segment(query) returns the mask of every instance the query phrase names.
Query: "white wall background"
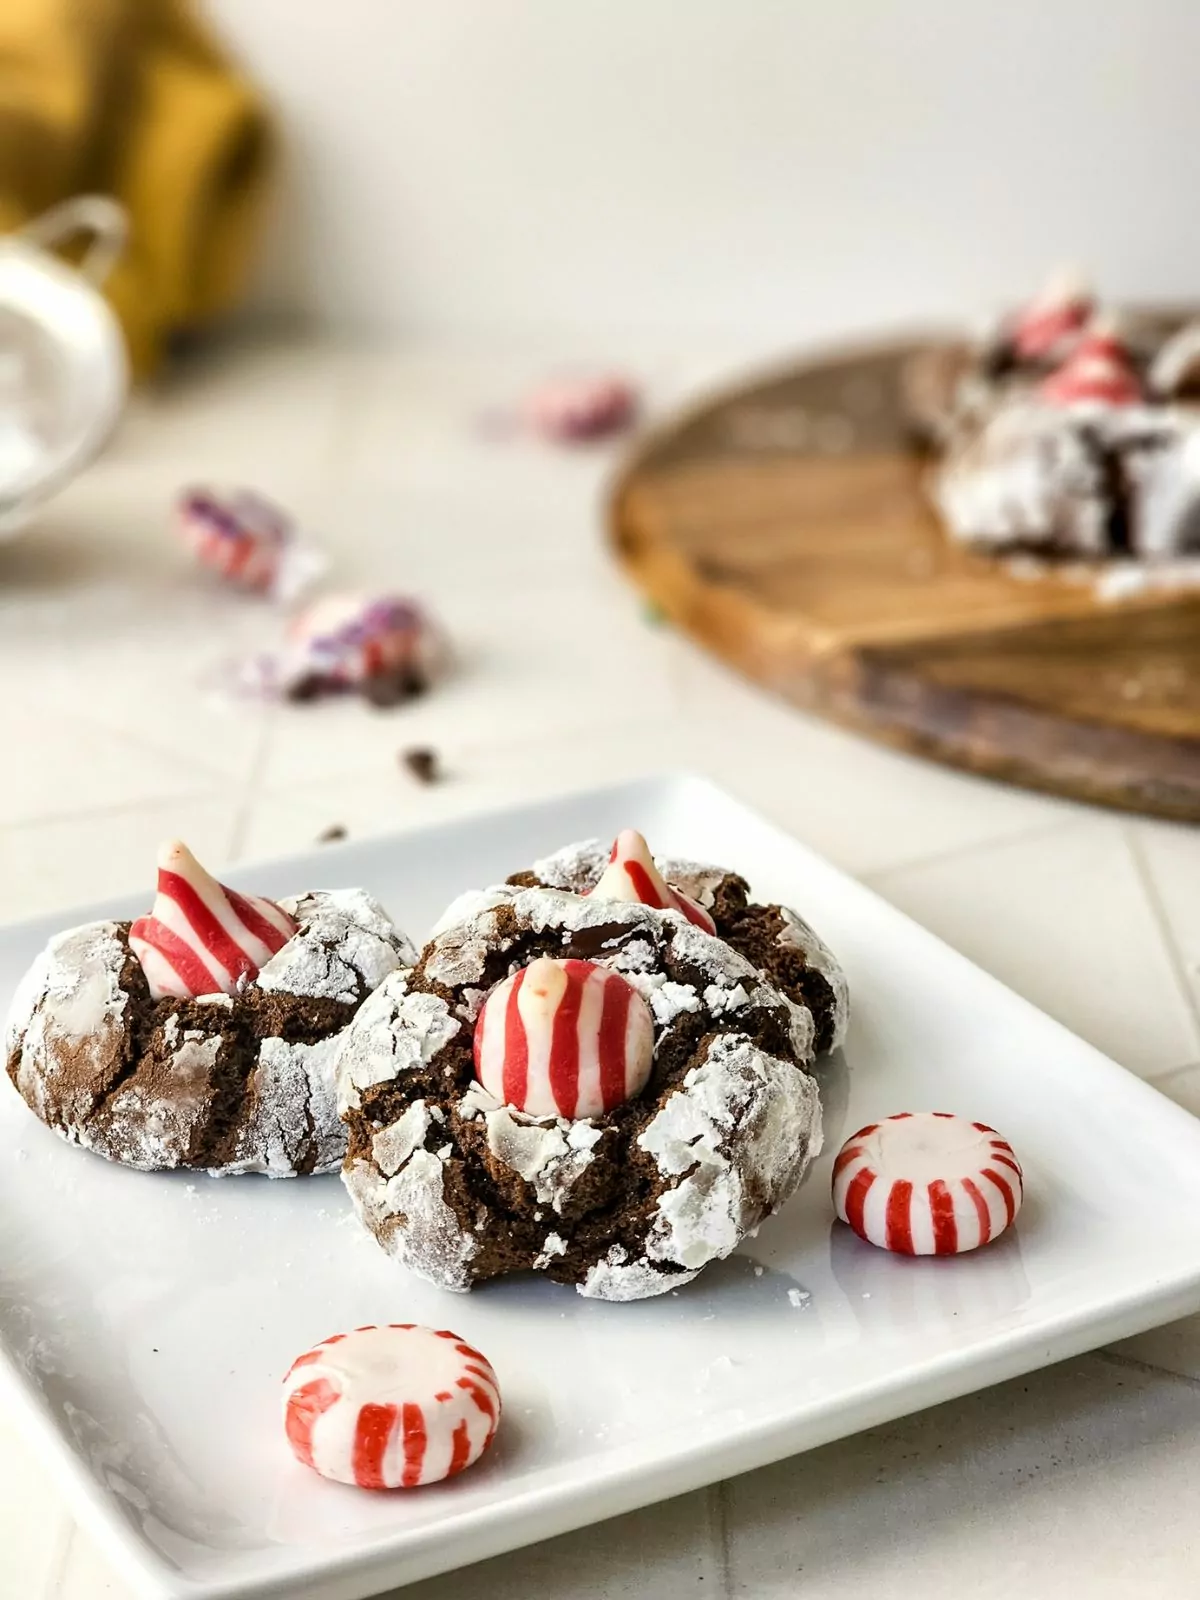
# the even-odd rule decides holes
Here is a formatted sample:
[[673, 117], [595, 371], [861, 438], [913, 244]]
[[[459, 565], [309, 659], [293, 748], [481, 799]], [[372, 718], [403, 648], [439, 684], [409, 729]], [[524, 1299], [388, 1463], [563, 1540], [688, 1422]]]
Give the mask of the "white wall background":
[[1200, 292], [1200, 4], [1186, 0], [208, 0], [220, 28], [274, 97], [291, 141], [289, 169], [264, 280], [269, 303], [347, 324], [471, 332], [491, 328], [750, 330], [795, 338], [985, 307], [1036, 283], [1050, 262], [1081, 260], [1117, 295], [1184, 296]]

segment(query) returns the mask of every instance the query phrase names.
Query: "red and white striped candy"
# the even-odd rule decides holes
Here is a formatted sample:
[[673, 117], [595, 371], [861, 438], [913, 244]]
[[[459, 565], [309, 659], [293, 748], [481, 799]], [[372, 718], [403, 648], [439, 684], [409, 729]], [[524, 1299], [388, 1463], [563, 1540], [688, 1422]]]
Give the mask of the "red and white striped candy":
[[180, 532], [200, 564], [229, 581], [257, 591], [268, 590], [275, 584], [285, 552], [293, 538], [291, 523], [282, 511], [253, 493], [242, 491], [226, 500], [207, 488], [187, 491], [179, 501], [177, 513]]
[[375, 677], [418, 665], [430, 646], [429, 624], [424, 612], [413, 602], [393, 595], [371, 598], [353, 594], [330, 594], [322, 597], [297, 615], [289, 628], [287, 674], [294, 679], [313, 674], [328, 682], [348, 688], [359, 686]]
[[1034, 360], [1063, 352], [1086, 325], [1093, 312], [1095, 301], [1090, 287], [1072, 271], [1056, 274], [1016, 318], [1011, 333], [1012, 346], [1019, 358]]
[[598, 882], [588, 893], [593, 898], [641, 903], [658, 909], [676, 910], [709, 934], [716, 932], [715, 922], [707, 912], [693, 900], [670, 887], [659, 873], [644, 836], [632, 829], [625, 829], [618, 835], [612, 847], [607, 867]]
[[654, 1040], [652, 1018], [644, 1000], [622, 976], [592, 962], [541, 957], [508, 978], [490, 993], [478, 1017], [474, 1038], [476, 1078], [497, 1100], [535, 1116], [594, 1117], [612, 1109], [638, 1093], [648, 1080], [653, 1062]]
[[295, 933], [299, 924], [283, 909], [265, 898], [243, 895], [218, 883], [200, 865], [184, 844], [175, 840], [163, 846], [159, 852], [157, 892], [151, 914], [138, 918], [129, 929], [129, 945], [142, 966], [154, 999], [170, 996], [185, 998], [218, 993], [234, 994], [241, 980], [253, 976]]
[[912, 1255], [948, 1255], [972, 1250], [997, 1237], [1014, 1221], [1023, 1198], [1022, 1171], [1010, 1145], [991, 1127], [944, 1112], [900, 1113], [859, 1130], [841, 1148], [833, 1167], [833, 1199], [837, 1216], [867, 1242], [897, 1253]]
[[408, 1324], [364, 1327], [331, 1337], [299, 1357], [285, 1376], [285, 1431], [296, 1458], [328, 1479], [369, 1489], [413, 1488], [452, 1477], [476, 1461], [492, 1443], [502, 1406], [491, 1363], [455, 1333]]
[[1143, 398], [1142, 385], [1131, 364], [1128, 351], [1114, 330], [1096, 324], [1076, 345], [1062, 366], [1044, 380], [1039, 389], [1040, 397], [1055, 404], [1066, 405], [1085, 402], [1119, 405], [1135, 403]]
[[551, 378], [537, 387], [525, 402], [525, 413], [532, 426], [546, 437], [558, 441], [574, 442], [598, 438], [623, 428], [632, 420], [636, 407], [636, 395], [630, 384], [616, 375]]

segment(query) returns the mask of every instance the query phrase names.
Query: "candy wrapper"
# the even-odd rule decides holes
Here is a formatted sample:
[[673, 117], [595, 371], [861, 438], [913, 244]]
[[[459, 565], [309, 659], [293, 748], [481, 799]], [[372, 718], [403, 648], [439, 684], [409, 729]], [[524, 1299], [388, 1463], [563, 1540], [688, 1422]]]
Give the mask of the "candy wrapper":
[[185, 491], [178, 501], [176, 515], [178, 530], [199, 564], [224, 581], [285, 604], [297, 598], [327, 566], [325, 556], [300, 537], [292, 520], [278, 507], [251, 491], [242, 490], [226, 496], [205, 487]]
[[536, 387], [525, 399], [522, 412], [526, 425], [543, 437], [556, 442], [579, 443], [606, 437], [630, 426], [637, 412], [638, 398], [633, 385], [616, 373], [549, 378]]
[[405, 597], [329, 594], [303, 609], [289, 622], [282, 648], [233, 665], [215, 685], [239, 695], [304, 702], [332, 695], [358, 694], [380, 708], [398, 705], [426, 691], [434, 677], [445, 667], [449, 653], [442, 634], [422, 606]]

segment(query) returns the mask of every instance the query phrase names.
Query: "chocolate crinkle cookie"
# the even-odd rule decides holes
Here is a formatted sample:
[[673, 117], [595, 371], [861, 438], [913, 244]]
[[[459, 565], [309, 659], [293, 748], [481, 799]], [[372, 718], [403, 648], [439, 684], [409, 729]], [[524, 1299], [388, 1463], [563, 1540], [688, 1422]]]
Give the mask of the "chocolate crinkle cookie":
[[54, 937], [22, 980], [8, 1019], [6, 1041], [8, 1075], [32, 1111], [63, 1138], [112, 1161], [145, 1171], [181, 1167], [226, 1174], [255, 1172], [284, 1177], [337, 1170], [345, 1153], [345, 1133], [337, 1114], [333, 1063], [338, 1037], [368, 994], [391, 972], [415, 959], [415, 952], [378, 903], [360, 889], [308, 894], [279, 903], [296, 930], [236, 992], [154, 997], [125, 922], [104, 921], [73, 928]]
[[[809, 1008], [770, 984], [752, 962], [677, 912], [538, 888], [507, 888], [476, 896], [471, 914], [435, 934], [411, 972], [394, 972], [363, 1007], [339, 1043], [338, 1090], [350, 1143], [342, 1176], [360, 1217], [388, 1253], [446, 1290], [465, 1290], [481, 1280], [529, 1268], [599, 1299], [633, 1301], [687, 1284], [708, 1262], [727, 1256], [750, 1230], [793, 1195], [821, 1144], [820, 1104], [811, 1064], [815, 1023]], [[582, 1063], [588, 1063], [604, 1105], [583, 1116]], [[567, 1100], [577, 1114], [547, 1111], [533, 1102], [537, 1086]], [[538, 997], [537, 973], [544, 973], [541, 1011], [518, 994], [522, 983]], [[577, 1073], [564, 1090], [566, 1059]], [[483, 1085], [501, 1083], [505, 1102]]]
[[[814, 1018], [816, 1051], [823, 1053], [843, 1043], [849, 1020], [849, 995], [845, 975], [835, 956], [813, 928], [796, 911], [780, 905], [753, 903], [747, 880], [725, 868], [677, 858], [657, 857], [654, 862], [664, 881], [708, 912], [718, 935], [755, 966], [768, 981], [793, 1000], [808, 1007]], [[595, 889], [612, 858], [613, 850], [596, 838], [567, 845], [507, 879], [513, 888], [543, 886], [586, 895]], [[464, 894], [445, 915], [443, 923], [470, 906], [472, 897]]]

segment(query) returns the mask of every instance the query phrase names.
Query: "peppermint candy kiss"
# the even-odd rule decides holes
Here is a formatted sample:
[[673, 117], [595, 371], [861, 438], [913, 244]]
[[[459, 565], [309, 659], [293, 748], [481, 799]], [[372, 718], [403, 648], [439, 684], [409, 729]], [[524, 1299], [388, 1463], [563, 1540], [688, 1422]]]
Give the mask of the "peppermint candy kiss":
[[833, 1167], [833, 1199], [837, 1216], [869, 1243], [897, 1253], [912, 1255], [947, 1255], [973, 1250], [995, 1238], [1013, 1222], [1023, 1199], [1023, 1173], [1011, 1146], [992, 1127], [947, 1113], [901, 1113], [862, 1128], [843, 1144]]
[[1128, 352], [1114, 328], [1097, 324], [1080, 340], [1062, 366], [1044, 380], [1038, 391], [1041, 398], [1056, 404], [1067, 405], [1085, 402], [1118, 405], [1135, 403], [1143, 397], [1141, 384], [1131, 364]]
[[129, 930], [129, 945], [142, 966], [153, 998], [173, 997], [188, 998], [219, 993], [233, 994], [241, 980], [252, 976], [295, 934], [298, 924], [284, 909], [264, 898], [242, 895], [212, 879], [182, 842], [174, 841], [163, 846], [159, 853], [157, 894], [151, 913], [136, 920]]
[[297, 1459], [328, 1479], [368, 1489], [412, 1488], [453, 1477], [480, 1457], [493, 1441], [501, 1409], [497, 1380], [489, 1361], [452, 1331], [400, 1324], [364, 1327], [328, 1339], [299, 1357], [285, 1377], [284, 1421], [288, 1440]]
[[593, 898], [641, 903], [658, 909], [675, 910], [708, 933], [715, 934], [717, 926], [709, 914], [693, 900], [671, 888], [659, 873], [644, 836], [632, 829], [625, 829], [618, 835], [612, 847], [607, 867], [598, 882], [588, 893]]
[[1094, 295], [1089, 285], [1074, 272], [1065, 271], [1052, 278], [1037, 297], [1018, 315], [1012, 330], [1012, 346], [1021, 359], [1035, 360], [1062, 352], [1087, 324], [1095, 305]]
[[511, 976], [490, 993], [479, 1015], [474, 1038], [476, 1077], [495, 1099], [534, 1116], [596, 1117], [638, 1094], [650, 1076], [654, 1052], [653, 1020], [643, 999], [622, 976], [592, 962], [541, 957]]

